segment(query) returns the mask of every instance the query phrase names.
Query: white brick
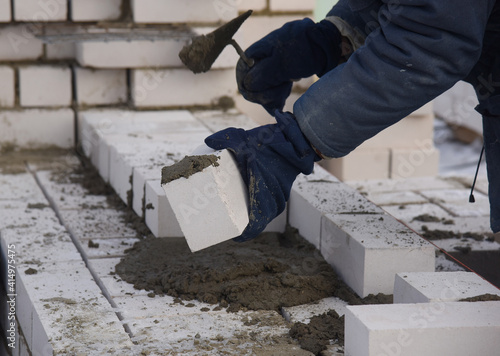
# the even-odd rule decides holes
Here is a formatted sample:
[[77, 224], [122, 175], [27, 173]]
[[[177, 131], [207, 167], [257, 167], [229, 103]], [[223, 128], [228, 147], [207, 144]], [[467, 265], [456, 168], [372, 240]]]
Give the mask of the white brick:
[[196, 75], [188, 70], [160, 70], [156, 71], [148, 70], [134, 70], [132, 76], [132, 95], [135, 107], [157, 107], [203, 105], [210, 105], [216, 102], [221, 96], [234, 96], [236, 93], [236, 88], [234, 80], [234, 70], [215, 70], [202, 74]]
[[133, 0], [132, 5], [134, 21], [140, 23], [174, 23], [197, 22], [208, 22], [227, 21], [232, 19], [237, 16], [237, 7], [226, 1], [209, 1], [185, 0], [181, 2], [174, 0]]
[[[104, 239], [95, 238], [87, 240], [81, 240], [82, 247], [87, 257], [93, 259], [98, 258], [119, 257], [123, 257], [126, 255], [125, 251], [131, 248], [135, 243], [139, 241], [137, 237], [129, 238], [117, 237], [119, 238], [102, 238]], [[90, 241], [92, 241], [94, 247], [89, 246]]]
[[11, 1], [9, 0], [0, 0], [0, 22], [10, 22], [11, 20]]
[[391, 167], [390, 178], [396, 179], [414, 177], [431, 176], [435, 176], [438, 174], [439, 164], [439, 152], [433, 145], [430, 139], [427, 144], [418, 149], [406, 149], [398, 148], [392, 150], [391, 161]]
[[180, 178], [162, 185], [191, 250], [196, 251], [240, 235], [248, 224], [248, 194], [247, 189], [234, 159], [227, 150], [214, 152], [218, 158], [216, 167], [212, 165], [186, 178]]
[[71, 231], [71, 233], [81, 239], [115, 238], [118, 237], [125, 238], [129, 237], [131, 238], [136, 237], [137, 233], [133, 228], [123, 223], [126, 217], [122, 211], [111, 209], [98, 209], [90, 210], [64, 210], [60, 211], [62, 219]]
[[71, 106], [72, 96], [71, 71], [66, 67], [42, 66], [32, 66], [30, 67], [24, 67], [19, 69], [20, 102], [21, 106], [29, 107], [40, 106]]
[[426, 117], [429, 115], [434, 116], [434, 106], [432, 101], [431, 101], [421, 107], [410, 114], [409, 117], [413, 117], [411, 118], [418, 117]]
[[13, 68], [6, 66], [0, 66], [0, 81], [2, 84], [0, 88], [0, 108], [5, 107], [10, 107], [14, 106], [15, 98], [15, 91], [14, 72]]
[[288, 204], [282, 213], [273, 219], [266, 227], [263, 232], [275, 232], [284, 233], [288, 222], [287, 219], [288, 211], [287, 213], [288, 208]]
[[322, 220], [321, 245], [321, 252], [327, 262], [331, 264], [344, 281], [361, 297], [365, 297], [369, 294], [393, 294], [395, 273], [404, 272], [420, 271], [425, 272], [434, 271], [435, 265], [435, 256], [434, 247], [408, 228], [388, 215], [360, 214], [358, 215], [325, 215]]
[[33, 29], [29, 26], [25, 24], [21, 25], [4, 27], [0, 29], [0, 60], [5, 61], [34, 60], [40, 58], [43, 54], [43, 42], [35, 37], [33, 33], [29, 31]]
[[[76, 56], [79, 63], [82, 67], [105, 68], [124, 68], [152, 67], [179, 66], [183, 64], [177, 55], [182, 48], [184, 43], [176, 39], [170, 39], [168, 40], [161, 40], [145, 41], [133, 40], [129, 41], [125, 40], [106, 41], [84, 41], [76, 44]], [[149, 85], [154, 86], [154, 81]]]
[[145, 187], [145, 222], [155, 237], [180, 237], [184, 235], [164, 191], [161, 186], [161, 179], [147, 181]]
[[316, 4], [316, 0], [309, 0], [305, 1], [301, 0], [270, 0], [270, 11], [292, 11], [290, 12], [298, 11], [314, 11]]
[[390, 149], [387, 148], [369, 149], [358, 148], [345, 157], [323, 160], [320, 164], [331, 173], [343, 181], [354, 180], [377, 179], [382, 179], [389, 178], [390, 170]]
[[46, 146], [55, 146], [65, 148], [71, 148], [74, 144], [74, 114], [72, 110], [68, 109], [51, 110], [43, 109], [30, 109], [19, 111], [4, 111], [0, 112], [0, 122], [2, 122], [2, 130], [0, 130], [0, 144], [12, 143], [18, 146], [29, 148], [38, 148]]
[[46, 58], [51, 60], [74, 59], [76, 56], [76, 50], [75, 43], [67, 42], [63, 42], [61, 43], [48, 43], [44, 46], [46, 46]]
[[102, 21], [117, 20], [121, 15], [122, 0], [71, 0], [71, 19], [76, 22], [85, 21]]
[[321, 225], [321, 219], [326, 214], [363, 213], [374, 213], [383, 214], [382, 210], [367, 200], [354, 189], [333, 179], [328, 179], [315, 180], [312, 176], [306, 179], [299, 179], [293, 184], [289, 205], [289, 224], [295, 228], [299, 229], [299, 233], [317, 248], [320, 249]]
[[422, 204], [416, 203], [418, 204], [408, 204], [404, 205], [404, 209], [400, 209], [398, 205], [385, 206], [383, 207], [387, 212], [395, 217], [400, 220], [404, 221], [408, 223], [412, 223], [415, 217], [426, 214], [441, 219], [449, 219], [453, 217], [438, 205], [431, 203], [426, 203]]
[[415, 303], [442, 302], [447, 302], [460, 301], [461, 299], [474, 297], [486, 294], [500, 295], [500, 290], [473, 272], [417, 272], [409, 273], [403, 272], [396, 275], [394, 290], [394, 303], [404, 303], [408, 304]]
[[67, 0], [16, 0], [14, 3], [14, 15], [16, 21], [38, 22], [55, 21], [65, 21], [67, 18]]
[[490, 211], [488, 196], [479, 192], [474, 192], [475, 202], [474, 204], [469, 203], [470, 189], [449, 189], [445, 190], [424, 190], [419, 193], [449, 211], [453, 214], [460, 217], [473, 217], [489, 215]]
[[348, 306], [345, 321], [345, 355], [365, 356], [370, 355], [403, 355], [411, 356], [430, 355], [434, 356], [443, 355], [487, 355], [500, 348], [500, 302], [477, 302], [473, 303], [458, 302], [423, 304], [398, 304], [355, 306]]
[[257, 16], [252, 15], [245, 22], [242, 26], [239, 32], [241, 31], [242, 40], [238, 42], [241, 47], [245, 49], [268, 34], [272, 31], [281, 27], [286, 23], [291, 21], [303, 19], [305, 17], [301, 15], [289, 16]]
[[176, 110], [166, 111], [137, 112], [118, 110], [92, 110], [79, 113], [80, 131], [80, 142], [86, 155], [90, 157], [92, 162], [98, 169], [104, 179], [109, 181], [109, 146], [114, 144], [118, 149], [119, 142], [127, 141], [130, 145], [120, 145], [120, 152], [135, 153], [137, 149], [127, 151], [127, 147], [134, 143], [155, 140], [163, 142], [170, 141], [178, 148], [169, 153], [179, 152], [186, 154], [199, 145], [210, 132], [187, 111]]
[[464, 185], [454, 180], [444, 179], [437, 177], [417, 177], [419, 178], [396, 179], [386, 180], [388, 179], [379, 180], [361, 181], [355, 182], [357, 181], [348, 182], [349, 185], [355, 187], [357, 190], [365, 192], [382, 192], [405, 191], [430, 190], [436, 189], [437, 190], [444, 189], [463, 188]]
[[[55, 60], [63, 60], [74, 59], [76, 55], [76, 46], [74, 41], [67, 40], [59, 41], [56, 40], [45, 43], [45, 58]], [[50, 26], [45, 28], [44, 35], [57, 37], [58, 36], [64, 37], [71, 33], [77, 33], [81, 31], [80, 29], [75, 29], [74, 27], [70, 27], [70, 25], [61, 25], [59, 26]]]
[[340, 316], [344, 315], [346, 310], [347, 302], [343, 300], [336, 297], [328, 297], [312, 303], [290, 307], [282, 307], [282, 313], [283, 317], [289, 322], [293, 323], [300, 322], [307, 324], [309, 323], [311, 318], [316, 315], [320, 315], [327, 312], [331, 310], [335, 310]]
[[92, 105], [115, 104], [123, 103], [127, 101], [126, 70], [96, 70], [80, 68], [76, 68], [76, 79], [77, 99], [78, 105]]
[[366, 196], [368, 199], [378, 205], [391, 205], [414, 204], [422, 204], [428, 202], [428, 200], [420, 195], [414, 192], [410, 191], [398, 191], [394, 192], [380, 192], [368, 193]]

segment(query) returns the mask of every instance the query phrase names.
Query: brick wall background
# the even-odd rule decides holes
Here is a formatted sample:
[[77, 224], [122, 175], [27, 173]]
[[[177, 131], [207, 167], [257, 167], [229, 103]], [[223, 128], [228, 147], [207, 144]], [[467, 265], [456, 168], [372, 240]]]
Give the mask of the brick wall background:
[[236, 39], [244, 49], [264, 35], [288, 21], [311, 15], [316, 1], [250, 0], [42, 0], [0, 0], [0, 138], [0, 149], [5, 151], [14, 147], [35, 148], [54, 145], [71, 148], [75, 143], [75, 124], [79, 112], [91, 108], [119, 107], [134, 110], [149, 110], [217, 106], [221, 98], [237, 96], [234, 75], [234, 67], [238, 58], [233, 48], [228, 46], [209, 73], [195, 75], [184, 68], [178, 56], [179, 50], [195, 35], [208, 32], [249, 9], [253, 9], [254, 13], [237, 34]]
[[[0, 152], [16, 148], [40, 148], [54, 145], [67, 148], [77, 145], [78, 113], [93, 108], [125, 108], [129, 110], [150, 110], [188, 108], [214, 108], [234, 101], [237, 108], [259, 123], [267, 123], [273, 119], [259, 106], [246, 102], [237, 92], [234, 70], [238, 57], [233, 47], [227, 47], [208, 73], [195, 75], [183, 66], [177, 53], [193, 36], [209, 32], [250, 8], [255, 11], [234, 37], [243, 49], [286, 22], [313, 15], [315, 0], [36, 0], [0, 0], [0, 115]], [[437, 172], [438, 154], [432, 143], [433, 108], [426, 107], [367, 143], [345, 158], [324, 162], [325, 166], [341, 179], [386, 178], [401, 176], [432, 175]], [[310, 77], [297, 83], [285, 109], [290, 110], [294, 101], [315, 79]], [[405, 169], [408, 162], [414, 167], [410, 173]]]

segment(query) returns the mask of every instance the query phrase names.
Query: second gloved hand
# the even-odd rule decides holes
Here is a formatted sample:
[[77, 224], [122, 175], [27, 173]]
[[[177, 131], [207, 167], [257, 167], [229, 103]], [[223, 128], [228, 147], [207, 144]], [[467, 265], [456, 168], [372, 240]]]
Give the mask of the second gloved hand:
[[210, 147], [217, 150], [227, 149], [234, 153], [243, 178], [248, 188], [249, 198], [249, 223], [241, 236], [237, 237], [235, 241], [245, 241], [256, 237], [267, 225], [271, 221], [283, 211], [289, 198], [292, 185], [299, 173], [310, 174], [313, 170], [314, 162], [320, 160], [301, 131], [292, 113], [283, 113], [276, 111], [275, 116], [278, 123], [258, 127], [254, 129], [246, 131], [242, 129], [230, 128], [220, 131], [206, 138], [205, 143]]
[[237, 82], [240, 93], [249, 101], [261, 104], [273, 117], [275, 110], [283, 110], [285, 102], [291, 91], [293, 80], [310, 77], [315, 74], [320, 76], [334, 68], [339, 62], [341, 55], [341, 35], [336, 26], [326, 20], [316, 23], [308, 18], [290, 22], [269, 34], [249, 47], [245, 52], [247, 56], [255, 60], [255, 65], [250, 68], [243, 60], [239, 60], [236, 70]]

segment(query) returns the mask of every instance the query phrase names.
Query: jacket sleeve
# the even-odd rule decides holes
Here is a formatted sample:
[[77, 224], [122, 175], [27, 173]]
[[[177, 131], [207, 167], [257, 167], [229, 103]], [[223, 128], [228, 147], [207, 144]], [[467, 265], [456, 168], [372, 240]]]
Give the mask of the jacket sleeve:
[[380, 26], [369, 33], [363, 46], [353, 53], [347, 62], [327, 73], [311, 87], [294, 105], [294, 113], [303, 132], [314, 147], [327, 157], [340, 157], [347, 154], [363, 142], [398, 121], [448, 89], [455, 83], [465, 77], [476, 63], [481, 53], [482, 41], [487, 21], [495, 0], [397, 0], [384, 0], [374, 16]]

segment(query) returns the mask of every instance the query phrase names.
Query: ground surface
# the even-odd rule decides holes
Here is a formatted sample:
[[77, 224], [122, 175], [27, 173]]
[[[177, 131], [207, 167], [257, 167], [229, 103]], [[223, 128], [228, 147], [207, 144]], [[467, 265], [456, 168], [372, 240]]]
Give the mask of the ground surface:
[[[330, 311], [315, 318], [305, 318], [304, 323], [286, 321], [281, 314], [282, 308], [308, 303], [316, 303], [326, 297], [337, 297], [352, 304], [392, 302], [384, 298], [372, 298], [362, 301], [341, 283], [315, 250], [292, 231], [285, 235], [269, 234], [247, 244], [228, 243], [194, 254], [190, 253], [182, 239], [154, 239], [141, 221], [125, 207], [87, 162], [70, 152], [47, 150], [37, 152], [3, 153], [0, 158], [0, 174], [3, 190], [0, 199], [3, 216], [12, 216], [12, 207], [19, 205], [19, 218], [0, 221], [0, 230], [23, 234], [19, 241], [34, 239], [49, 243], [50, 237], [36, 220], [39, 213], [56, 214], [57, 218], [49, 220], [62, 232], [71, 235], [69, 242], [77, 246], [84, 262], [78, 268], [92, 271], [93, 282], [99, 285], [101, 302], [111, 311], [107, 318], [114, 318], [122, 333], [134, 343], [127, 352], [156, 355], [179, 354], [193, 355], [208, 354], [307, 355], [311, 352], [300, 349], [300, 345], [316, 354], [335, 354], [335, 348], [330, 346], [330, 351], [322, 351], [331, 343], [342, 343], [343, 319]], [[432, 241], [445, 250], [460, 253], [483, 250], [498, 251], [499, 245], [495, 236], [488, 235], [488, 210], [485, 201], [486, 181], [481, 178], [478, 185], [478, 204], [472, 209], [460, 203], [467, 189], [467, 178], [419, 179], [404, 184], [384, 181], [351, 183], [370, 199], [421, 234], [452, 231], [443, 238]], [[52, 318], [51, 341], [60, 353], [88, 352], [84, 345], [80, 348], [71, 343], [71, 338], [92, 339], [90, 324], [75, 324], [75, 317], [65, 316], [63, 312], [76, 313], [85, 299], [67, 298], [63, 294], [41, 301], [40, 305], [48, 311], [42, 317]], [[48, 257], [43, 256], [39, 261], [31, 260], [23, 261], [22, 270], [26, 277], [42, 279], [50, 269], [43, 261]], [[461, 268], [445, 258], [438, 258], [437, 270], [456, 270]]]

